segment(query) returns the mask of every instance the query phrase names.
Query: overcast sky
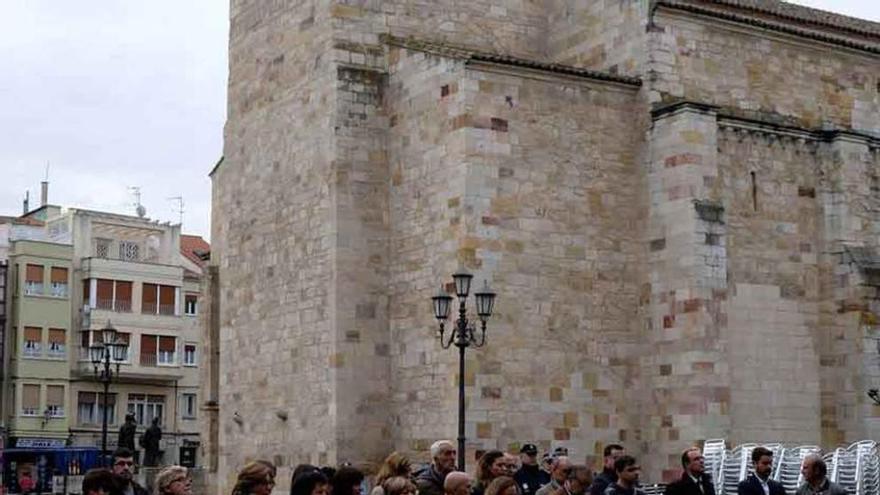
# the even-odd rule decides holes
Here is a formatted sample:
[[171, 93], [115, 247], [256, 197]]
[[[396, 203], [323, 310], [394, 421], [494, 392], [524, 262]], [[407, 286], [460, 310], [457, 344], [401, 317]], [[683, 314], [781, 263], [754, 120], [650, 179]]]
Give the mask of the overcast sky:
[[[227, 63], [228, 0], [0, 0], [0, 193], [0, 214], [19, 214], [25, 190], [31, 190], [31, 207], [39, 205], [39, 186], [49, 162], [50, 203], [126, 213], [135, 211], [129, 186], [141, 187], [142, 201], [153, 219], [178, 221], [176, 203], [167, 198], [182, 196], [185, 203], [184, 232], [209, 236], [210, 208], [210, 182], [207, 175], [222, 153], [222, 130], [225, 119]], [[804, 0], [797, 3], [880, 21], [880, 0]]]

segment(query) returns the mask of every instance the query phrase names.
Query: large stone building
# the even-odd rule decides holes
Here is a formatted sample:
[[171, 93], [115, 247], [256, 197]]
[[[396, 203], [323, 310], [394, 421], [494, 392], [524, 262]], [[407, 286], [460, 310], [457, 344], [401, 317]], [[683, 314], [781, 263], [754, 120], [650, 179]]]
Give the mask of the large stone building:
[[212, 234], [219, 332], [218, 427], [220, 486], [225, 493], [237, 467], [250, 458], [267, 457], [282, 465], [281, 482], [299, 462], [376, 461], [393, 449], [424, 457], [432, 440], [456, 436], [456, 354], [439, 348], [429, 298], [461, 266], [489, 281], [499, 296], [487, 347], [467, 353], [468, 458], [479, 448], [513, 448], [521, 442], [567, 446], [577, 458], [594, 461], [606, 442], [621, 442], [642, 459], [649, 481], [671, 476], [682, 448], [706, 438], [833, 445], [880, 434], [880, 409], [865, 394], [880, 383], [877, 340], [880, 182], [880, 24], [770, 0], [544, 0], [402, 1], [232, 0], [231, 9], [229, 100], [224, 159], [212, 172], [214, 209]]

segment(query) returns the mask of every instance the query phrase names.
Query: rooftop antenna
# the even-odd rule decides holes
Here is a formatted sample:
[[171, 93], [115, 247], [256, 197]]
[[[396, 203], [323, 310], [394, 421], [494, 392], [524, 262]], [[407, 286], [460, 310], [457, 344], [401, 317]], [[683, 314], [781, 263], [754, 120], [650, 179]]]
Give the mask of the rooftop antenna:
[[134, 204], [136, 213], [139, 218], [144, 218], [146, 214], [146, 209], [141, 203], [141, 190], [140, 186], [129, 186], [128, 188], [130, 192], [134, 195], [135, 200]]
[[177, 196], [173, 197], [165, 198], [168, 200], [177, 202], [177, 206], [174, 210], [179, 216], [179, 224], [182, 226], [184, 214], [184, 209], [185, 205], [184, 200], [182, 196]]

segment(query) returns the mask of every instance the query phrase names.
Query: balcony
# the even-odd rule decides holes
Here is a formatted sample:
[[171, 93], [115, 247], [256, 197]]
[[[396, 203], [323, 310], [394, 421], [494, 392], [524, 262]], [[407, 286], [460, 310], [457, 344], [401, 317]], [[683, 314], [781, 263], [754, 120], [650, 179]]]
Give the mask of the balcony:
[[24, 287], [25, 295], [44, 295], [44, 284], [40, 282], [26, 281]]
[[175, 316], [175, 304], [160, 304], [153, 302], [142, 302], [141, 314], [148, 315], [154, 315]]
[[183, 275], [183, 268], [179, 266], [144, 262], [97, 258], [84, 258], [82, 265], [82, 278], [100, 278], [114, 280], [118, 278], [120, 273], [125, 273], [127, 279], [144, 280], [160, 284], [178, 286], [182, 285]]

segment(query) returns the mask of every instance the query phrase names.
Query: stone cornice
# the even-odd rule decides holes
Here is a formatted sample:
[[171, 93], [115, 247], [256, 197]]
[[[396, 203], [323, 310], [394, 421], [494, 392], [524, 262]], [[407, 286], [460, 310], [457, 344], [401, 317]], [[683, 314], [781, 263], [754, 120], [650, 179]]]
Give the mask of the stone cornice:
[[635, 77], [623, 76], [606, 72], [585, 69], [559, 64], [543, 62], [495, 53], [476, 50], [470, 48], [444, 43], [407, 38], [402, 38], [384, 34], [381, 39], [387, 45], [463, 60], [467, 63], [485, 63], [525, 68], [534, 70], [571, 76], [638, 87], [642, 86], [642, 79]]
[[[664, 8], [711, 17], [806, 38], [872, 53], [880, 53], [880, 27], [876, 31], [850, 26], [840, 22], [835, 22], [775, 11], [767, 8], [760, 8], [732, 0], [720, 0], [697, 2], [685, 0], [656, 0], [654, 8]], [[842, 34], [829, 33], [828, 30], [838, 31]], [[875, 42], [867, 41], [874, 38]]]
[[756, 132], [805, 140], [827, 142], [838, 141], [846, 141], [865, 144], [872, 148], [880, 148], [880, 137], [850, 129], [826, 129], [808, 128], [779, 122], [780, 116], [771, 116], [774, 118], [762, 118], [758, 116], [745, 116], [732, 109], [702, 102], [684, 100], [667, 103], [655, 106], [651, 111], [651, 118], [655, 121], [669, 115], [687, 111], [706, 114], [715, 114], [719, 128], [752, 132]]

